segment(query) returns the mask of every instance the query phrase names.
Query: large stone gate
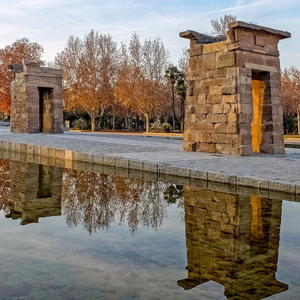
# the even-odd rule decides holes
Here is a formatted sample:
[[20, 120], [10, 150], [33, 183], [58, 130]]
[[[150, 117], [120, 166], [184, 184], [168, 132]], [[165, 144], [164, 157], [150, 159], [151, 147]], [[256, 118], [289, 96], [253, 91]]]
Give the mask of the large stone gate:
[[46, 133], [63, 133], [63, 107], [62, 84], [62, 70], [42, 67], [35, 63], [25, 63], [18, 65], [10, 65], [9, 67], [12, 71], [11, 101], [11, 119], [10, 117], [11, 132], [30, 133], [37, 133], [41, 132]]
[[237, 21], [228, 25], [227, 38], [222, 36], [214, 37], [198, 33], [190, 30], [180, 33], [180, 37], [190, 39], [190, 54], [187, 89], [185, 124], [183, 143], [184, 150], [237, 155], [247, 155], [258, 152], [277, 154], [284, 153], [283, 128], [283, 116], [281, 99], [280, 68], [278, 45], [279, 40], [291, 37], [290, 33]]

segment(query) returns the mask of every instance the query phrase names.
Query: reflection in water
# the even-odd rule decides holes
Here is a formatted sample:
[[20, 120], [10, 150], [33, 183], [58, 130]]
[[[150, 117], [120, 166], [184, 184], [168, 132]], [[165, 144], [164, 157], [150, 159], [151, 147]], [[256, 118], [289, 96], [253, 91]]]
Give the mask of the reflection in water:
[[17, 219], [22, 218], [21, 224], [37, 223], [39, 218], [60, 215], [62, 211], [69, 226], [76, 226], [81, 223], [91, 234], [95, 230], [108, 228], [112, 222], [122, 223], [126, 221], [131, 232], [135, 232], [139, 224], [157, 230], [162, 225], [163, 219], [167, 217], [166, 207], [171, 203], [182, 202], [182, 186], [120, 177], [85, 171], [66, 169], [45, 165], [40, 165], [22, 161], [2, 160], [1, 165], [2, 170], [0, 178], [2, 192], [0, 202], [8, 218]]
[[38, 223], [38, 219], [42, 217], [47, 217], [61, 215], [62, 174], [62, 169], [60, 168], [45, 165], [41, 165], [25, 162], [15, 161], [11, 161], [10, 164], [11, 179], [10, 190], [10, 196], [12, 204], [11, 212], [5, 217], [10, 217], [14, 219], [22, 218], [21, 224], [24, 225], [31, 223]]
[[166, 208], [168, 204], [164, 199], [164, 191], [170, 186], [162, 183], [146, 181], [139, 179], [124, 178], [91, 172], [68, 169], [66, 169], [64, 176], [62, 199], [63, 210], [67, 220], [68, 225], [76, 225], [81, 223], [90, 233], [95, 230], [108, 228], [111, 222], [116, 221], [120, 223], [127, 221], [129, 229], [133, 234], [137, 229], [138, 223], [146, 227], [151, 227], [156, 230], [161, 226], [163, 220], [166, 216]]
[[211, 280], [225, 286], [225, 296], [229, 299], [261, 299], [284, 291], [288, 289], [287, 285], [276, 280], [275, 275], [277, 268], [282, 201], [266, 199], [254, 196], [243, 196], [235, 194], [227, 194], [215, 192], [193, 187], [184, 187], [187, 256], [188, 262], [188, 279], [178, 280], [178, 285], [187, 290]]
[[2, 210], [7, 214], [9, 213], [10, 209], [10, 199], [9, 201], [10, 193], [10, 162], [9, 160], [0, 158], [0, 210]]
[[8, 217], [15, 219], [22, 218], [21, 224], [37, 223], [40, 218], [63, 214], [69, 226], [83, 225], [89, 233], [101, 229], [107, 229], [112, 222], [127, 223], [131, 233], [135, 233], [139, 225], [158, 230], [167, 216], [167, 207], [173, 203], [184, 208], [185, 216], [188, 278], [180, 280], [176, 283], [186, 291], [211, 280], [224, 286], [225, 290], [224, 294], [229, 299], [261, 299], [287, 290], [289, 286], [275, 279], [277, 269], [280, 227], [281, 223], [282, 201], [266, 199], [256, 196], [245, 196], [234, 193], [224, 193], [188, 186], [184, 187], [167, 183], [146, 181], [139, 179], [125, 178], [85, 171], [61, 168], [18, 161], [0, 160], [0, 207]]

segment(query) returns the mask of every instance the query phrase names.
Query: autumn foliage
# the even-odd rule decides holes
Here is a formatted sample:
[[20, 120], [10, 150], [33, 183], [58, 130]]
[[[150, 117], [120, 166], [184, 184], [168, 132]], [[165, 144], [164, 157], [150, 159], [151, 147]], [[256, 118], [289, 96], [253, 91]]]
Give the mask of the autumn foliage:
[[4, 211], [5, 214], [8, 214], [10, 211], [10, 165], [10, 161], [7, 159], [0, 158], [0, 210]]
[[93, 30], [82, 39], [78, 37], [71, 36], [68, 41], [63, 51], [56, 56], [55, 63], [63, 70], [65, 90], [64, 92], [65, 110], [70, 111], [85, 111], [90, 115], [92, 122], [92, 130], [95, 130], [95, 119], [104, 113], [110, 102], [113, 98], [113, 87], [116, 76], [117, 60], [117, 45], [112, 39], [111, 35], [100, 34]]
[[282, 94], [284, 113], [285, 115], [290, 114], [294, 114], [299, 112], [300, 98], [300, 70], [292, 66], [292, 67], [284, 69], [281, 76], [281, 82]]
[[17, 40], [11, 45], [6, 46], [2, 49], [0, 49], [0, 111], [8, 114], [10, 113], [11, 97], [10, 91], [11, 81], [11, 72], [8, 68], [8, 64], [20, 64], [23, 60], [26, 61], [37, 62], [43, 64], [42, 60], [41, 60], [43, 52], [43, 47], [36, 42], [30, 42], [26, 37], [21, 39]]

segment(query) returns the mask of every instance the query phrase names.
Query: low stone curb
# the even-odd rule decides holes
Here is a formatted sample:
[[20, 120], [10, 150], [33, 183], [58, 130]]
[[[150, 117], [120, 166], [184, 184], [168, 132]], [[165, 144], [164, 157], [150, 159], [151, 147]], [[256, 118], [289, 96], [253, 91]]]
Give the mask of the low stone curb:
[[0, 150], [8, 151], [12, 151], [16, 153], [26, 153], [29, 157], [31, 162], [37, 163], [41, 163], [41, 156], [49, 160], [51, 164], [68, 168], [72, 168], [74, 162], [90, 163], [99, 165], [115, 167], [119, 169], [127, 170], [125, 173], [129, 170], [136, 170], [144, 172], [156, 173], [158, 176], [163, 175], [175, 176], [192, 180], [200, 180], [210, 182], [215, 182], [223, 184], [228, 184], [234, 187], [235, 189], [240, 186], [277, 192], [281, 192], [289, 194], [300, 195], [300, 186], [288, 183], [258, 179], [214, 172], [201, 171], [185, 168], [174, 167], [167, 164], [159, 164], [143, 161], [132, 160], [125, 158], [106, 155], [95, 155], [72, 150], [68, 150], [14, 142], [8, 141], [0, 141]]

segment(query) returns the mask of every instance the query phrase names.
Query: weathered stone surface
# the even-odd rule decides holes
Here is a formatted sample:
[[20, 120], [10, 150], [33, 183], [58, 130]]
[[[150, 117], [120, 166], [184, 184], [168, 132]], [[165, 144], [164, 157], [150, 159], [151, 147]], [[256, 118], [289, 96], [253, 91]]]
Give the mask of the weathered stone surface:
[[254, 152], [277, 153], [284, 153], [283, 139], [282, 112], [279, 53], [277, 47], [279, 40], [290, 36], [289, 33], [242, 22], [233, 22], [229, 27], [227, 38], [216, 42], [214, 38], [191, 31], [181, 33], [182, 37], [191, 39], [190, 48], [191, 57], [189, 63], [187, 102], [186, 107], [186, 122], [183, 143], [183, 150], [188, 151], [197, 151], [219, 153], [235, 155], [250, 155]]
[[122, 158], [116, 158], [116, 167], [119, 168], [127, 168], [127, 170], [129, 166], [129, 162], [128, 159]]
[[157, 173], [158, 171], [158, 165], [153, 163], [143, 162], [143, 171], [149, 172], [153, 172]]
[[105, 165], [112, 166], [116, 166], [116, 157], [104, 156], [103, 163]]
[[30, 133], [36, 133], [40, 132], [49, 133], [63, 133], [63, 109], [62, 86], [62, 70], [50, 69], [37, 66], [32, 63], [26, 63], [28, 64], [23, 64], [21, 69], [11, 68], [13, 72], [13, 80], [11, 88], [11, 132]]

